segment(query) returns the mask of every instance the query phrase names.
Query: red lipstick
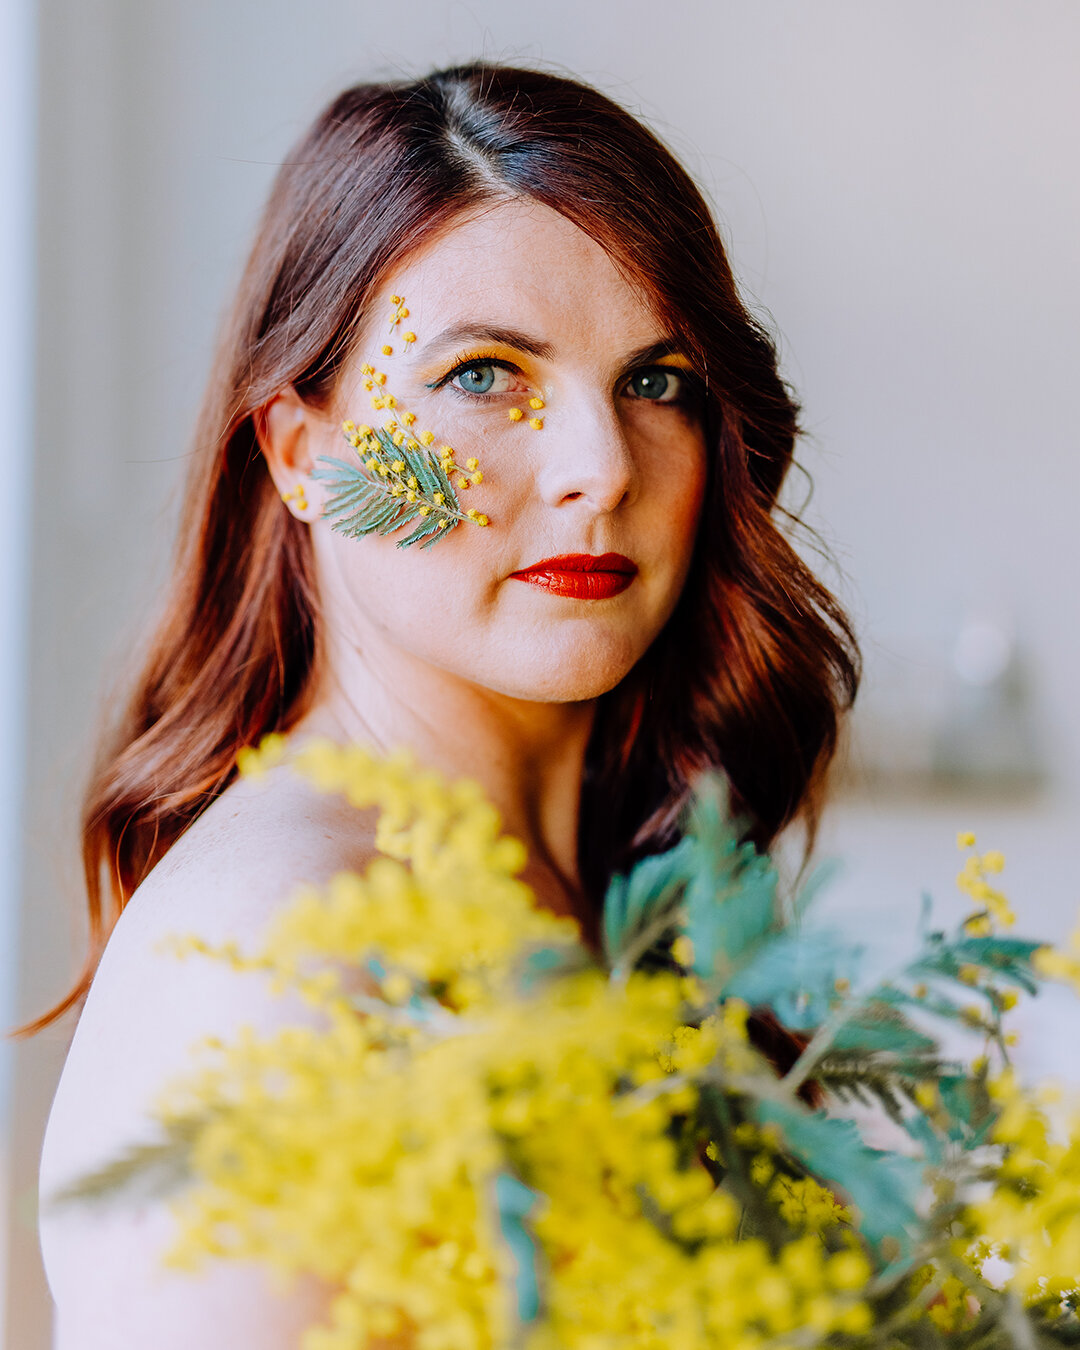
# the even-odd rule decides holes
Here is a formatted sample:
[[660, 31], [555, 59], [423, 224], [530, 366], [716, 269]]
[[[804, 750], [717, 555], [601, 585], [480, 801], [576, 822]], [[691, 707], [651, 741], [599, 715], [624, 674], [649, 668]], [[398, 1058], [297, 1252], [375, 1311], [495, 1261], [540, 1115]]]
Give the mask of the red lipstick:
[[609, 598], [619, 594], [630, 586], [638, 572], [636, 564], [624, 556], [615, 552], [602, 555], [572, 554], [548, 559], [511, 574], [513, 578], [536, 585], [550, 593], [570, 598], [587, 600]]

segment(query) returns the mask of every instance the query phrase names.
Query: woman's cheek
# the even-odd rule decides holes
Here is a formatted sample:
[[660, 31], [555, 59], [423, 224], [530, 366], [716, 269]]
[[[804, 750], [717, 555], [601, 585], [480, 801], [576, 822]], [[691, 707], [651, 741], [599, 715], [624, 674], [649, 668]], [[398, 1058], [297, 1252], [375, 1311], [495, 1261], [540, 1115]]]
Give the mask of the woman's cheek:
[[704, 502], [707, 475], [706, 454], [703, 434], [697, 430], [688, 435], [670, 439], [654, 448], [650, 461], [651, 471], [646, 479], [645, 492], [654, 517], [666, 522], [667, 532], [673, 545], [682, 545], [678, 552], [687, 552], [692, 548]]

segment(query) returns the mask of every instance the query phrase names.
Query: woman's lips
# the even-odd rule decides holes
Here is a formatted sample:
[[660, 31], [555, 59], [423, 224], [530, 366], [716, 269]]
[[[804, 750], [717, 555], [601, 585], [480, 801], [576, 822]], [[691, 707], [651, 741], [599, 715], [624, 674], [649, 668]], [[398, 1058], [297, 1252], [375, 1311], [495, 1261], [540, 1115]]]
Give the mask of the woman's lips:
[[629, 559], [617, 553], [609, 553], [602, 555], [565, 555], [541, 561], [526, 569], [510, 574], [513, 578], [536, 585], [553, 594], [578, 599], [600, 599], [613, 597], [629, 587], [637, 574], [637, 566]]

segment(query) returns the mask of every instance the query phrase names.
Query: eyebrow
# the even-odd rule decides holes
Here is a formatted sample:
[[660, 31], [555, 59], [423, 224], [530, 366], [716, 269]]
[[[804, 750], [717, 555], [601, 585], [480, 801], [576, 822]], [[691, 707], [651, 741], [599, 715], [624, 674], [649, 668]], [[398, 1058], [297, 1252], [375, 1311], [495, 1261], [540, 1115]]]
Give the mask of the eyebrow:
[[[464, 323], [446, 328], [424, 345], [424, 351], [432, 351], [466, 342], [488, 342], [513, 347], [541, 360], [554, 360], [556, 352], [554, 345], [517, 329], [487, 324]], [[683, 354], [683, 344], [669, 336], [637, 349], [624, 358], [623, 371], [628, 372], [638, 367], [656, 362], [666, 357]]]
[[633, 369], [643, 366], [653, 364], [663, 359], [678, 356], [689, 362], [685, 354], [685, 346], [676, 339], [671, 337], [661, 339], [656, 342], [642, 347], [629, 354], [623, 367], [624, 373], [630, 373]]
[[552, 360], [556, 352], [553, 345], [531, 336], [519, 330], [486, 324], [465, 323], [447, 328], [430, 340], [425, 346], [425, 351], [456, 345], [469, 341], [482, 341], [514, 347], [539, 359]]

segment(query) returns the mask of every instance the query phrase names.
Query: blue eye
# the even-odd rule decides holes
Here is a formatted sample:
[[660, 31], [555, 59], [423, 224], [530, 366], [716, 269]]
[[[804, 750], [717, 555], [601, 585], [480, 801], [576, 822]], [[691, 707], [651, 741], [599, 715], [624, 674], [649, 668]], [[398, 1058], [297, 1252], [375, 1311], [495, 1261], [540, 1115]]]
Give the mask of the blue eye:
[[683, 392], [683, 380], [678, 372], [660, 367], [653, 367], [638, 372], [629, 379], [628, 387], [636, 397], [656, 402], [673, 402], [678, 400]]
[[486, 363], [470, 366], [458, 372], [454, 377], [462, 389], [470, 393], [482, 394], [490, 392], [495, 382], [495, 366]]
[[520, 384], [521, 372], [516, 366], [500, 358], [483, 356], [477, 353], [459, 360], [443, 376], [426, 386], [431, 389], [447, 388], [455, 395], [480, 402], [505, 394], [518, 387], [525, 388]]

